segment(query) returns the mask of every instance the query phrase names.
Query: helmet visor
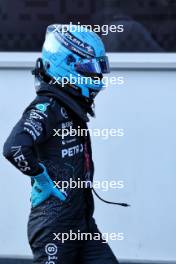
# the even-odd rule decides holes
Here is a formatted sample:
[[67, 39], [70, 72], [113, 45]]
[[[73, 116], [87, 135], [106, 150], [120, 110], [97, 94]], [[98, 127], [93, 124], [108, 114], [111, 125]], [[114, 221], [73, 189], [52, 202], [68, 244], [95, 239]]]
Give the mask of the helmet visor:
[[79, 62], [75, 64], [75, 70], [80, 73], [87, 76], [94, 77], [95, 75], [95, 77], [100, 74], [109, 73], [110, 71], [109, 63], [108, 58], [107, 56], [103, 56], [105, 57], [101, 57], [93, 59], [87, 60], [84, 62]]

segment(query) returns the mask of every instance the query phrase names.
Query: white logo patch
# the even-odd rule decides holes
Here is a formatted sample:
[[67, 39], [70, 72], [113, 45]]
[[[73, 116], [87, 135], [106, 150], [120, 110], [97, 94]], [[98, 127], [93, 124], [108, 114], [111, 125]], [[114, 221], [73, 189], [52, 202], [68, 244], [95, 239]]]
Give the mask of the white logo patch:
[[53, 243], [48, 243], [45, 247], [45, 251], [48, 256], [48, 261], [45, 262], [45, 264], [53, 264], [57, 263], [54, 261], [57, 260], [56, 253], [57, 255], [58, 250], [57, 246]]

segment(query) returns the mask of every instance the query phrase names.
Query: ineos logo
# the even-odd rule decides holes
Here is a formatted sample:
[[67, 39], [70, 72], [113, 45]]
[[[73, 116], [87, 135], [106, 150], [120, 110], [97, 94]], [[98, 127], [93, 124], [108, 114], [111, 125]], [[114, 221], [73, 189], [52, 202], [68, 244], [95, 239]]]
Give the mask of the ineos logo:
[[52, 256], [56, 254], [57, 254], [57, 247], [54, 243], [50, 243], [45, 246], [45, 251], [47, 255]]

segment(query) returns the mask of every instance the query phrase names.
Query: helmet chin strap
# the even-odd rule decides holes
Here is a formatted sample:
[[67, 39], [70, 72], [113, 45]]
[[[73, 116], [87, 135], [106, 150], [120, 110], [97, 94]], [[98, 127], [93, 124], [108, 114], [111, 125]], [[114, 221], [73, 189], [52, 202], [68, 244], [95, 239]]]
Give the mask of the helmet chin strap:
[[117, 202], [113, 202], [106, 200], [99, 195], [95, 190], [93, 187], [92, 189], [94, 193], [97, 197], [98, 199], [105, 203], [113, 205], [117, 205], [125, 207], [129, 207], [130, 205], [131, 204]]

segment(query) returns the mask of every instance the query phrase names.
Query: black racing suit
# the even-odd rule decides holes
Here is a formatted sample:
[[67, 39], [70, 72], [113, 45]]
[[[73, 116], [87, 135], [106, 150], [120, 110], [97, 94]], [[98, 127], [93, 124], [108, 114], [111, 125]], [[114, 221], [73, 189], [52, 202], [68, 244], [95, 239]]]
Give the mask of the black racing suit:
[[[51, 93], [51, 89], [45, 88], [43, 93], [38, 94], [36, 98], [24, 112], [22, 117], [13, 129], [4, 146], [4, 156], [21, 171], [26, 175], [33, 176], [41, 173], [41, 168], [39, 162], [45, 165], [52, 180], [56, 182], [72, 180], [78, 182], [89, 180], [93, 181], [93, 165], [90, 140], [89, 135], [85, 136], [73, 136], [69, 135], [64, 138], [60, 136], [63, 128], [86, 128], [86, 122], [79, 117], [79, 107], [77, 113], [73, 112], [72, 101], [64, 104], [62, 96], [57, 98]], [[28, 235], [29, 241], [34, 257], [34, 263], [38, 264], [42, 263], [49, 264], [90, 264], [96, 263], [99, 264], [117, 264], [118, 262], [107, 244], [102, 239], [93, 239], [77, 238], [79, 234], [100, 234], [93, 217], [94, 205], [92, 193], [90, 188], [73, 188], [67, 187], [65, 190], [67, 194], [67, 199], [63, 202], [52, 196], [37, 207], [31, 209], [28, 225]], [[61, 240], [61, 234], [69, 234], [69, 238], [64, 243]], [[70, 233], [78, 234], [76, 240], [70, 238]]]

